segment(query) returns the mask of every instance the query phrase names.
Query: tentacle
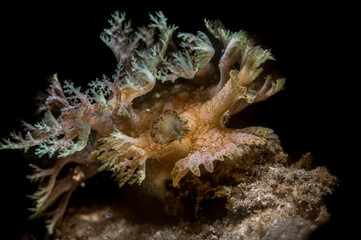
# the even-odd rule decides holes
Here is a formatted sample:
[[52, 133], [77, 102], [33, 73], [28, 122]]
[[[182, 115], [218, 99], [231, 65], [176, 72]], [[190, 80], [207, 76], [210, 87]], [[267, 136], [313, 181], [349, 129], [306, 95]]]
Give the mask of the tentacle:
[[[253, 103], [260, 102], [266, 100], [280, 91], [284, 89], [284, 87], [286, 80], [285, 78], [278, 79], [274, 80], [270, 75], [267, 75], [263, 84], [260, 88], [260, 89], [256, 90], [257, 95], [253, 102]], [[251, 104], [251, 103], [248, 102], [241, 99], [240, 99], [230, 108], [229, 115], [233, 115], [241, 111], [245, 108]]]

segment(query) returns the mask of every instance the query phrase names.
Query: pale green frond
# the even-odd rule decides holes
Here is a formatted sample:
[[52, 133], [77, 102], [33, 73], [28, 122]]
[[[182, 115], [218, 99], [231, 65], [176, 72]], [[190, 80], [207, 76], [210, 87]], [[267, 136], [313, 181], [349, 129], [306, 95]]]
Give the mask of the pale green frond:
[[60, 149], [59, 157], [65, 157], [73, 154], [76, 152], [83, 150], [84, 148], [87, 144], [91, 129], [91, 125], [88, 123], [84, 121], [82, 121], [82, 128], [79, 130], [77, 142], [73, 144], [72, 143], [70, 148], [67, 148], [67, 146], [61, 146], [61, 151]]
[[126, 13], [124, 12], [119, 13], [119, 11], [115, 11], [113, 15], [112, 13], [111, 16], [112, 18], [107, 21], [112, 25], [110, 26], [117, 27], [123, 23], [123, 22], [126, 18]]
[[263, 63], [268, 60], [274, 60], [274, 59], [271, 54], [270, 50], [265, 50], [258, 46], [255, 47], [249, 44], [245, 44], [241, 46], [242, 53], [241, 62], [241, 66], [245, 66], [250, 69], [256, 69]]
[[160, 39], [162, 46], [160, 50], [160, 55], [162, 58], [164, 57], [166, 52], [168, 48], [168, 46], [174, 32], [178, 27], [174, 25], [171, 25], [160, 38]]
[[276, 93], [282, 90], [283, 88], [284, 90], [284, 86], [286, 82], [286, 78], [282, 78], [278, 79], [274, 82], [272, 82], [272, 85], [271, 89], [272, 93]]
[[132, 56], [134, 51], [138, 46], [139, 37], [135, 34], [133, 34], [133, 30], [131, 27], [131, 21], [125, 22], [125, 13], [120, 14], [117, 10], [112, 16], [113, 17], [109, 21], [111, 28], [107, 29], [104, 29], [103, 33], [100, 36], [101, 39], [113, 52], [118, 61], [122, 63], [126, 63], [128, 59]]
[[194, 34], [186, 33], [181, 33], [177, 36], [183, 39], [182, 46], [190, 48], [190, 50], [194, 52], [194, 58], [197, 66], [197, 70], [201, 69], [202, 68], [207, 64], [208, 64], [214, 55], [215, 51], [209, 39], [206, 34], [200, 31], [198, 31], [197, 36], [192, 35]]
[[97, 78], [93, 81], [88, 84], [89, 88], [90, 87], [89, 91], [90, 91], [93, 97], [97, 103], [102, 103], [100, 104], [105, 105], [107, 101], [107, 98], [113, 94], [113, 92], [110, 87], [111, 82], [109, 78], [105, 75], [104, 74], [102, 79], [103, 80], [101, 80]]
[[[149, 70], [151, 73], [155, 75], [157, 71], [157, 67], [159, 63], [160, 63], [162, 58], [159, 54], [159, 50], [156, 45], [147, 51], [137, 52], [137, 53], [141, 60], [139, 61], [141, 65], [145, 65]], [[140, 64], [135, 61], [133, 64], [138, 65]]]
[[197, 70], [193, 65], [193, 60], [191, 56], [190, 56], [188, 52], [182, 53], [178, 52], [173, 54], [174, 59], [173, 60], [173, 64], [171, 64], [168, 68], [171, 72], [175, 74], [179, 77], [182, 77], [188, 79], [193, 79], [195, 74]]
[[174, 25], [167, 26], [167, 19], [161, 11], [157, 12], [156, 11], [156, 16], [149, 14], [150, 18], [150, 20], [154, 22], [148, 26], [151, 27], [158, 29], [160, 33], [159, 37], [161, 45], [160, 49], [159, 50], [159, 55], [162, 59], [164, 57], [167, 49], [168, 49], [168, 45], [174, 32], [178, 27]]
[[226, 48], [234, 33], [233, 33], [229, 30], [226, 29], [220, 21], [221, 20], [211, 21], [205, 19], [205, 24], [208, 31], [222, 43], [224, 48]]
[[167, 29], [167, 19], [164, 15], [163, 12], [159, 11], [157, 13], [156, 11], [156, 16], [149, 14], [150, 20], [154, 23], [152, 23], [147, 26], [157, 28], [164, 34]]
[[[21, 149], [25, 148], [25, 147], [24, 143], [20, 142], [16, 142], [11, 140], [8, 138], [3, 138], [2, 140], [1, 138], [2, 142], [0, 142], [0, 149]], [[12, 133], [11, 134], [12, 136]]]
[[113, 172], [113, 176], [117, 179], [120, 187], [126, 183], [131, 184], [137, 182], [140, 184], [145, 178], [144, 171], [145, 162], [148, 158], [146, 152], [139, 147], [135, 146], [137, 139], [130, 137], [119, 131], [116, 131], [112, 133], [111, 132], [110, 136], [99, 139], [99, 145], [94, 152], [97, 156], [97, 158], [102, 164], [98, 171], [108, 170]]

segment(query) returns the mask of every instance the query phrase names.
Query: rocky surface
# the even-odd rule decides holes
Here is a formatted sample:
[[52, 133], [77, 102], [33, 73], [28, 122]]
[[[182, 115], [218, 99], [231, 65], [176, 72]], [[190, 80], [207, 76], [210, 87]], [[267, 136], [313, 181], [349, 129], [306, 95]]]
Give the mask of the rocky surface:
[[56, 229], [53, 239], [87, 239], [91, 240], [112, 239], [203, 239], [211, 240], [218, 239], [306, 239], [319, 226], [329, 219], [329, 214], [323, 200], [325, 196], [332, 193], [334, 187], [337, 183], [337, 178], [329, 173], [327, 169], [321, 166], [314, 166], [312, 157], [309, 153], [304, 155], [298, 162], [291, 164], [287, 155], [283, 151], [278, 140], [272, 140], [262, 147], [243, 146], [243, 156], [216, 163], [215, 170], [211, 175], [204, 172], [200, 178], [190, 174], [180, 182], [179, 188], [173, 188], [170, 181], [166, 182], [167, 200], [160, 200], [142, 195], [142, 187], [125, 188], [120, 198], [129, 200], [108, 204], [99, 204], [95, 203], [81, 206], [71, 206], [61, 225]]

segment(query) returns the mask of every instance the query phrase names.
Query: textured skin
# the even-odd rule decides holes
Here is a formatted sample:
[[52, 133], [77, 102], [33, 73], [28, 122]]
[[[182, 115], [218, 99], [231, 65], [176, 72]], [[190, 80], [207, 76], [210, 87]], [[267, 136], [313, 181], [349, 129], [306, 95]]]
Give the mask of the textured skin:
[[[218, 160], [222, 161], [224, 156], [232, 158], [232, 155], [241, 155], [241, 151], [237, 148], [242, 144], [264, 145], [266, 141], [266, 137], [275, 137], [270, 129], [262, 128], [228, 129], [223, 126], [222, 119], [223, 115], [216, 112], [213, 113], [208, 110], [213, 109], [228, 103], [220, 101], [222, 97], [215, 98], [212, 100], [207, 100], [207, 93], [201, 89], [190, 91], [178, 89], [173, 91], [153, 94], [158, 98], [150, 98], [139, 104], [138, 109], [142, 110], [140, 114], [140, 119], [134, 127], [134, 135], [143, 136], [145, 144], [141, 146], [137, 145], [143, 149], [147, 158], [153, 158], [158, 159], [162, 162], [168, 162], [175, 163], [174, 167], [172, 171], [173, 185], [176, 186], [181, 179], [189, 170], [195, 175], [200, 176], [200, 172], [199, 165], [203, 164], [207, 171], [213, 172], [213, 161]], [[184, 127], [189, 131], [182, 135], [182, 139], [172, 141], [170, 145], [161, 145], [149, 140], [148, 133], [151, 123], [158, 121], [158, 119], [165, 111], [171, 109], [177, 111], [181, 119], [186, 123]], [[164, 163], [165, 166], [170, 164]]]

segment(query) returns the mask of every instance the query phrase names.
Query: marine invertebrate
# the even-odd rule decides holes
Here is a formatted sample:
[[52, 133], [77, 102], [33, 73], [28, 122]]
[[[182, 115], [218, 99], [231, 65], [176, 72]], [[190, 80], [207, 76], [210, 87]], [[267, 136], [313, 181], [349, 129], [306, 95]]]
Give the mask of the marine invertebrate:
[[[117, 68], [113, 76], [89, 82], [89, 90], [84, 92], [67, 81], [62, 85], [55, 74], [51, 80], [48, 97], [39, 109], [46, 112], [42, 121], [33, 125], [24, 122], [26, 130], [25, 137], [21, 134], [13, 134], [0, 145], [2, 149], [25, 149], [34, 148], [37, 156], [47, 155], [54, 162], [50, 169], [41, 169], [34, 166], [35, 173], [28, 178], [40, 182], [40, 189], [32, 196], [36, 201], [34, 216], [41, 216], [53, 203], [59, 203], [55, 211], [49, 214], [48, 226], [51, 231], [62, 216], [72, 191], [85, 180], [95, 175], [98, 171], [111, 170], [121, 186], [125, 183], [142, 183], [145, 178], [161, 198], [164, 179], [172, 179], [175, 188], [188, 171], [200, 177], [202, 165], [209, 173], [214, 170], [213, 161], [242, 154], [241, 145], [264, 145], [268, 138], [276, 138], [272, 130], [264, 127], [250, 127], [242, 129], [227, 129], [224, 123], [228, 117], [239, 112], [252, 103], [265, 100], [282, 89], [285, 79], [275, 79], [263, 73], [261, 65], [268, 60], [274, 60], [269, 50], [256, 45], [243, 31], [233, 32], [228, 30], [218, 21], [205, 21], [209, 33], [178, 33], [176, 37], [177, 26], [168, 24], [164, 15], [160, 11], [155, 15], [150, 15], [151, 25], [133, 30], [124, 13], [115, 12], [110, 21], [111, 27], [101, 34], [101, 38], [105, 44], [111, 48], [118, 62]], [[146, 168], [149, 159], [159, 160], [157, 176], [152, 178]], [[65, 177], [58, 174], [71, 162], [75, 166], [67, 170]], [[212, 45], [214, 41], [219, 41], [221, 48], [217, 49]], [[61, 197], [63, 201], [55, 201]]]

